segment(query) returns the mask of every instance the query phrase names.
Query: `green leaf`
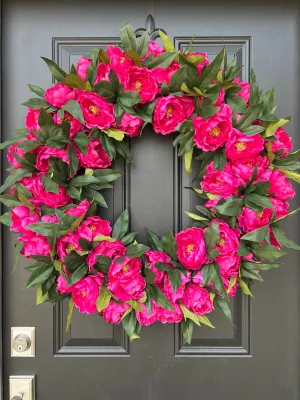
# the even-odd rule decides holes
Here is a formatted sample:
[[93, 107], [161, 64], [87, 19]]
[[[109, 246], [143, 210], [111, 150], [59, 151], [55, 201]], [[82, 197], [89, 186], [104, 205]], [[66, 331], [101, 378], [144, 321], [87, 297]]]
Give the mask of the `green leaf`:
[[20, 143], [15, 147], [24, 149], [24, 151], [25, 153], [36, 148], [40, 146], [40, 143], [35, 140], [27, 140], [25, 141]]
[[152, 284], [148, 284], [147, 286], [151, 294], [151, 295], [159, 306], [164, 308], [168, 310], [174, 311], [174, 309], [170, 302], [168, 301], [166, 297], [163, 293], [156, 285]]
[[82, 192], [83, 196], [84, 197], [91, 201], [93, 201], [102, 207], [108, 208], [106, 207], [108, 207], [106, 202], [102, 194], [97, 191], [96, 190], [83, 188]]
[[178, 269], [168, 268], [167, 271], [168, 278], [170, 282], [174, 293], [178, 290], [182, 283], [180, 272]]
[[193, 327], [194, 327], [192, 320], [188, 319], [186, 321], [184, 320], [181, 321], [181, 328], [182, 334], [184, 338], [189, 345], [191, 344], [192, 335], [193, 331]]
[[116, 221], [114, 225], [112, 233], [112, 237], [115, 238], [121, 239], [124, 237], [128, 230], [129, 224], [129, 214], [127, 209], [124, 210], [124, 211], [119, 217]]
[[124, 24], [120, 29], [120, 35], [122, 44], [125, 50], [131, 50], [135, 51], [137, 50], [136, 43], [136, 39], [134, 31], [131, 24]]
[[215, 328], [210, 321], [207, 316], [203, 315], [199, 315], [197, 316], [199, 321], [199, 322], [204, 324], [205, 325], [210, 327], [211, 328], [215, 329]]
[[28, 84], [28, 86], [31, 92], [32, 92], [38, 95], [39, 97], [44, 98], [45, 90], [38, 86], [33, 86], [35, 85]]
[[64, 82], [65, 78], [67, 75], [67, 73], [60, 68], [55, 62], [47, 58], [43, 57], [41, 57], [46, 63], [53, 77], [59, 82]]
[[46, 299], [47, 297], [47, 292], [44, 294], [43, 295], [42, 287], [40, 284], [37, 288], [36, 297], [36, 305], [42, 304]]
[[0, 144], [0, 150], [1, 150], [10, 145], [18, 142], [21, 139], [18, 137], [14, 137], [16, 138], [10, 139]]
[[209, 264], [209, 273], [210, 279], [213, 283], [217, 290], [219, 292], [225, 297], [227, 297], [227, 293], [224, 287], [223, 281], [220, 272], [220, 268], [218, 263], [216, 262], [211, 263], [213, 264]]
[[240, 119], [238, 129], [242, 131], [242, 132], [251, 125], [252, 125], [253, 122], [259, 118], [261, 111], [261, 105], [259, 104], [257, 105], [253, 105], [248, 108], [246, 112]]
[[1, 223], [7, 226], [11, 226], [12, 223], [11, 218], [11, 212], [7, 212], [3, 214], [0, 217], [0, 223]]
[[269, 226], [267, 225], [252, 231], [246, 234], [241, 237], [242, 240], [246, 240], [254, 242], [262, 242], [265, 238], [267, 234]]
[[77, 172], [79, 165], [79, 160], [74, 150], [74, 146], [71, 144], [68, 149], [68, 156], [70, 163], [70, 169], [71, 177], [73, 178]]
[[172, 260], [177, 261], [177, 243], [172, 232], [169, 229], [168, 232], [162, 237], [162, 241], [163, 249], [171, 258]]
[[191, 164], [192, 166], [193, 152], [193, 147], [191, 150], [185, 153], [184, 154], [185, 169], [186, 173], [190, 173], [192, 171]]
[[143, 309], [139, 302], [134, 300], [128, 300], [127, 303], [128, 304], [134, 309], [140, 311], [144, 310]]
[[110, 59], [106, 51], [105, 50], [101, 48], [98, 53], [98, 58], [99, 62], [104, 64], [108, 64], [110, 63]]
[[45, 190], [52, 193], [59, 193], [59, 186], [56, 182], [52, 181], [52, 180], [49, 175], [44, 175], [44, 176], [41, 180], [41, 181], [43, 184]]
[[182, 304], [180, 304], [180, 307], [183, 313], [184, 317], [185, 320], [189, 319], [193, 321], [193, 322], [199, 326], [200, 326], [199, 319], [198, 321], [198, 316], [189, 310]]
[[61, 109], [68, 112], [76, 119], [82, 124], [85, 125], [85, 123], [82, 111], [80, 106], [79, 103], [74, 100], [69, 100], [68, 102], [61, 107]]
[[252, 125], [247, 128], [245, 128], [242, 132], [245, 134], [243, 135], [247, 135], [251, 136], [262, 132], [266, 129], [265, 128], [264, 126], [256, 125]]
[[273, 260], [278, 258], [281, 257], [286, 254], [286, 253], [269, 244], [259, 244], [250, 242], [249, 245], [251, 251], [254, 255], [260, 259], [267, 260]]
[[163, 249], [162, 244], [160, 239], [154, 232], [147, 228], [145, 228], [145, 229], [149, 243], [152, 249], [154, 250], [161, 251], [162, 253]]
[[290, 122], [290, 120], [288, 119], [280, 119], [280, 120], [276, 122], [272, 122], [268, 124], [267, 129], [266, 127], [265, 137], [269, 137], [274, 135], [276, 133], [277, 129], [281, 127]]
[[243, 199], [232, 197], [231, 197], [227, 199], [222, 203], [219, 202], [216, 207], [216, 211], [220, 214], [228, 216], [237, 216], [241, 214], [243, 207]]
[[163, 46], [166, 51], [169, 52], [174, 52], [175, 50], [175, 48], [173, 42], [165, 33], [165, 32], [159, 29], [159, 33], [160, 37], [161, 38], [163, 42]]
[[112, 297], [108, 290], [105, 286], [101, 286], [100, 290], [100, 294], [96, 302], [97, 310], [99, 313], [105, 309], [108, 305]]
[[153, 69], [158, 67], [162, 68], [166, 68], [170, 66], [171, 63], [174, 59], [177, 56], [178, 52], [164, 52], [153, 59], [147, 67], [149, 69]]
[[75, 74], [68, 74], [65, 78], [65, 84], [68, 86], [72, 88], [77, 88], [84, 89], [85, 87], [85, 83], [81, 77]]
[[122, 131], [117, 129], [112, 128], [110, 129], [101, 130], [104, 132], [110, 137], [113, 138], [118, 141], [122, 141], [124, 138], [125, 134], [126, 133]]
[[260, 195], [256, 193], [249, 193], [251, 194], [247, 194], [247, 200], [248, 200], [252, 203], [257, 204], [255, 205], [265, 207], [271, 209], [273, 209], [274, 208], [272, 203], [269, 199], [268, 197]]
[[150, 248], [142, 244], [134, 244], [127, 247], [126, 254], [126, 256], [134, 258], [136, 257], [140, 257], [142, 255]]
[[217, 75], [221, 67], [221, 65], [225, 55], [225, 51], [223, 48], [221, 51], [210, 64], [203, 72], [202, 71], [198, 80], [198, 87], [205, 88], [212, 83], [212, 81], [216, 80]]
[[226, 99], [226, 103], [229, 105], [233, 112], [234, 113], [245, 113], [246, 109], [246, 105], [245, 101], [239, 96], [233, 95], [232, 96], [228, 96]]
[[88, 271], [88, 267], [86, 264], [82, 264], [79, 268], [77, 268], [74, 272], [67, 276], [67, 281], [68, 285], [71, 285], [76, 283], [80, 281], [86, 275]]
[[217, 222], [215, 222], [205, 229], [204, 235], [205, 239], [205, 241], [208, 253], [209, 253], [213, 250], [217, 243], [220, 238], [219, 223]]
[[261, 276], [255, 271], [250, 269], [250, 270], [247, 269], [243, 267], [240, 270], [240, 276], [243, 278], [254, 280], [257, 280], [263, 282], [263, 280]]
[[105, 134], [101, 134], [100, 137], [100, 141], [103, 148], [108, 155], [111, 160], [115, 159], [116, 153], [116, 149], [115, 145], [113, 141], [109, 136]]
[[281, 228], [277, 224], [273, 224], [272, 227], [273, 233], [276, 239], [282, 246], [293, 249], [300, 250], [300, 246], [290, 239], [286, 237], [284, 233]]
[[278, 268], [282, 265], [279, 263], [273, 263], [275, 262], [267, 263], [254, 262], [246, 261], [242, 261], [242, 267], [245, 267], [246, 269], [264, 271], [270, 270], [276, 268]]
[[66, 328], [66, 332], [68, 332], [69, 328], [70, 328], [71, 320], [74, 308], [74, 301], [72, 297], [69, 302], [69, 308], [68, 312]]
[[50, 236], [59, 229], [59, 224], [50, 222], [40, 222], [35, 224], [30, 224], [26, 226], [26, 230], [27, 229], [40, 234], [47, 237], [48, 236]]
[[144, 57], [148, 50], [149, 34], [150, 33], [146, 30], [142, 35], [139, 40], [137, 48], [137, 51], [140, 56], [140, 57]]
[[105, 97], [107, 102], [111, 103], [115, 102], [116, 98], [116, 88], [110, 82], [103, 80], [93, 86], [97, 94], [102, 97]]
[[89, 143], [89, 139], [86, 133], [84, 132], [79, 132], [74, 136], [74, 140], [79, 150], [82, 154], [87, 154], [87, 150], [86, 148]]
[[8, 176], [3, 184], [0, 188], [0, 193], [2, 193], [8, 188], [18, 181], [25, 177], [31, 176], [31, 171], [30, 173], [27, 169], [19, 168], [20, 169], [13, 170], [11, 174]]
[[26, 101], [22, 103], [22, 105], [33, 109], [36, 110], [44, 109], [49, 107], [50, 106], [48, 102], [44, 99], [36, 98], [31, 98]]
[[200, 221], [208, 221], [208, 219], [200, 216], [196, 214], [185, 211], [183, 212], [186, 214], [192, 219]]
[[129, 163], [133, 165], [135, 165], [134, 163], [133, 156], [126, 142], [122, 141], [123, 142], [118, 142], [118, 140], [115, 144], [116, 148], [116, 151]]
[[133, 242], [135, 238], [138, 233], [139, 232], [132, 232], [130, 233], [129, 233], [123, 237], [121, 241], [122, 241], [122, 243], [126, 246]]
[[240, 277], [239, 282], [239, 284], [241, 288], [245, 294], [250, 296], [253, 297], [253, 295], [250, 290], [248, 286], [245, 281], [243, 281]]
[[215, 308], [222, 312], [225, 315], [226, 319], [232, 322], [232, 317], [230, 309], [227, 301], [223, 298], [219, 296], [216, 296], [214, 299], [214, 304]]
[[127, 107], [131, 107], [135, 105], [140, 102], [142, 100], [140, 96], [137, 92], [128, 90], [127, 90], [122, 93], [122, 94], [118, 96], [118, 103], [119, 103], [123, 106]]
[[14, 272], [18, 265], [20, 257], [20, 253], [24, 245], [24, 242], [16, 242], [14, 246], [15, 248], [15, 258], [13, 268], [13, 272]]
[[99, 179], [97, 177], [90, 175], [78, 175], [70, 181], [70, 184], [75, 187], [80, 187], [95, 183], [95, 184], [99, 183]]
[[0, 202], [4, 204], [5, 206], [10, 207], [15, 207], [21, 205], [21, 203], [20, 201], [15, 199], [13, 195], [7, 194], [3, 194], [5, 195], [0, 195]]
[[27, 282], [24, 289], [33, 287], [38, 285], [45, 281], [49, 278], [53, 271], [53, 266], [48, 264], [42, 264], [39, 268], [32, 272], [30, 277]]
[[135, 313], [134, 311], [130, 311], [126, 316], [122, 318], [122, 323], [125, 331], [130, 338], [134, 333], [136, 326], [137, 321], [136, 318]]

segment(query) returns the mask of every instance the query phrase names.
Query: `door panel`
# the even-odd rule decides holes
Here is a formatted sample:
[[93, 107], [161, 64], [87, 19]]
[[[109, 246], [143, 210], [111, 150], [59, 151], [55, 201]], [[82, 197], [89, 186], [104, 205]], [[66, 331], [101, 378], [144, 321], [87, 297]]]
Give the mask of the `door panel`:
[[[37, 374], [37, 400], [91, 399], [108, 400], [130, 399], [147, 400], [207, 398], [274, 400], [295, 400], [299, 398], [299, 260], [296, 252], [289, 252], [282, 269], [264, 275], [265, 282], [252, 288], [256, 299], [250, 299], [239, 293], [232, 304], [235, 327], [231, 325], [217, 312], [211, 317], [216, 330], [203, 327], [195, 329], [191, 347], [184, 344], [179, 326], [156, 324], [142, 330], [140, 340], [129, 343], [121, 326], [111, 327], [96, 315], [87, 316], [74, 313], [70, 331], [65, 333], [67, 304], [52, 307], [48, 305], [35, 306], [35, 290], [22, 290], [28, 275], [24, 268], [28, 263], [23, 257], [17, 270], [11, 274], [14, 261], [13, 248], [16, 237], [4, 228], [3, 242], [4, 354], [4, 399], [8, 400], [8, 378], [10, 374]], [[167, 0], [141, 2], [136, 0], [105, 2], [67, 0], [48, 3], [31, 0], [5, 0], [3, 7], [3, 141], [12, 136], [15, 128], [23, 126], [25, 110], [19, 105], [29, 97], [28, 83], [49, 87], [50, 75], [40, 55], [55, 59], [65, 70], [91, 47], [104, 47], [118, 42], [119, 26], [130, 20], [135, 28], [142, 27], [149, 12], [155, 13], [156, 26], [166, 30], [170, 37], [174, 37], [176, 49], [185, 48], [195, 33], [194, 45], [195, 51], [206, 51], [212, 60], [225, 43], [230, 57], [236, 57], [239, 65], [245, 65], [240, 76], [247, 81], [251, 65], [255, 70], [261, 87], [265, 89], [275, 85], [277, 89], [277, 102], [279, 115], [294, 115], [294, 120], [288, 128], [296, 147], [300, 147], [300, 140], [297, 134], [297, 114], [299, 110], [298, 82], [299, 50], [299, 5], [292, 0], [274, 1], [271, 8], [266, 0], [243, 3], [232, 0], [204, 4], [190, 0], [170, 5]], [[149, 126], [140, 138], [133, 139], [130, 144], [137, 167], [129, 167], [119, 160], [114, 167], [126, 173], [125, 177], [116, 182], [113, 189], [104, 193], [110, 208], [100, 210], [101, 216], [114, 221], [126, 206], [131, 212], [131, 231], [139, 231], [138, 240], [145, 241], [144, 225], [161, 235], [170, 227], [175, 232], [188, 226], [189, 222], [184, 210], [192, 211], [199, 200], [183, 186], [198, 186], [199, 182], [192, 182], [193, 176], [187, 175], [172, 145], [172, 137], [157, 135]], [[36, 358], [10, 358], [10, 326], [36, 326]], [[296, 216], [287, 227], [287, 233], [297, 238], [299, 220]], [[193, 163], [193, 171], [197, 171], [197, 162]], [[3, 167], [7, 169], [7, 162], [3, 159]]]

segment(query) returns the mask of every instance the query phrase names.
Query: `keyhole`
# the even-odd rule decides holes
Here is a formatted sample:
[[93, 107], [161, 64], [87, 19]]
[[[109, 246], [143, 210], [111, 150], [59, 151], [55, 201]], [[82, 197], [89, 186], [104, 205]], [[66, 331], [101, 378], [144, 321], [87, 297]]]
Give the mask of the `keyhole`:
[[18, 351], [22, 351], [23, 347], [23, 346], [19, 344], [18, 346], [17, 344], [17, 347]]

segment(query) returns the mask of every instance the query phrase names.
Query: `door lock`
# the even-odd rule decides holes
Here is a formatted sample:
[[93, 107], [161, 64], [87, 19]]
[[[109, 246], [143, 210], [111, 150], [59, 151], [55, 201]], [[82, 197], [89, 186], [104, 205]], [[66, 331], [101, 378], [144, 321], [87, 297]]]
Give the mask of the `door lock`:
[[13, 348], [16, 352], [21, 353], [22, 353], [26, 351], [30, 348], [31, 344], [31, 340], [29, 336], [25, 334], [18, 334], [13, 340]]
[[11, 327], [11, 357], [35, 357], [35, 327]]

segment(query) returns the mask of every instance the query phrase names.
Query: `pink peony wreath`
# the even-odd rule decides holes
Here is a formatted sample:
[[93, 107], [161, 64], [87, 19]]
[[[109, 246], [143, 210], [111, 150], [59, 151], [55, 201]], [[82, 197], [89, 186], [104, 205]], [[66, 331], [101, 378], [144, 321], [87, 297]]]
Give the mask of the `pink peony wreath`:
[[[15, 246], [17, 255], [22, 254], [34, 262], [26, 268], [30, 274], [26, 288], [37, 287], [37, 304], [47, 301], [53, 303], [69, 299], [68, 329], [74, 307], [81, 313], [97, 313], [112, 325], [122, 323], [130, 339], [138, 338], [141, 326], [156, 323], [180, 323], [185, 340], [190, 343], [194, 324], [213, 326], [206, 315], [217, 309], [230, 320], [229, 298], [235, 295], [238, 287], [251, 296], [249, 283], [262, 280], [259, 272], [279, 267], [277, 259], [285, 254], [281, 247], [300, 249], [298, 245], [284, 235], [280, 222], [297, 211], [288, 212], [288, 200], [296, 195], [289, 179], [300, 181], [299, 151], [292, 152], [292, 140], [283, 128], [290, 118], [279, 118], [275, 113], [274, 88], [264, 93], [259, 88], [252, 70], [250, 83], [243, 82], [238, 76], [241, 69], [236, 66], [236, 58], [228, 64], [225, 47], [210, 64], [206, 53], [194, 52], [189, 48], [184, 51], [175, 51], [172, 41], [161, 31], [162, 47], [150, 39], [147, 31], [137, 40], [130, 24], [121, 27], [121, 47], [109, 46], [107, 50], [91, 49], [89, 57], [81, 57], [76, 67], [72, 66], [68, 74], [52, 61], [44, 58], [57, 83], [45, 90], [29, 84], [30, 90], [39, 96], [24, 102], [28, 109], [25, 121], [26, 128], [17, 129], [15, 138], [2, 144], [1, 148], [8, 146], [9, 176], [1, 187], [0, 201], [11, 210], [2, 215], [1, 222], [20, 234]], [[174, 235], [170, 230], [161, 238], [146, 228], [150, 247], [135, 242], [136, 233], [128, 232], [128, 210], [124, 211], [113, 226], [96, 214], [96, 206], [107, 207], [100, 190], [112, 187], [111, 182], [122, 176], [121, 172], [110, 168], [117, 154], [133, 163], [127, 139], [141, 135], [144, 127], [149, 122], [159, 135], [177, 134], [173, 143], [184, 160], [186, 172], [190, 173], [193, 158], [198, 161], [199, 169], [196, 176], [201, 186], [189, 188], [203, 199], [197, 208], [198, 214], [187, 212], [194, 225]]]

